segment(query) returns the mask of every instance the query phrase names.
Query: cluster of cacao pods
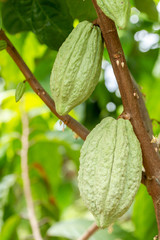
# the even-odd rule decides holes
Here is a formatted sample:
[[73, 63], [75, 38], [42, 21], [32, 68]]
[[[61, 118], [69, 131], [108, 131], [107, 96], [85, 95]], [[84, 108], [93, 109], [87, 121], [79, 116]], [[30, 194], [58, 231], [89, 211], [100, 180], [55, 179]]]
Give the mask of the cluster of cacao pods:
[[[142, 156], [140, 144], [134, 132], [130, 121], [122, 119], [116, 120], [110, 117], [103, 120], [93, 129], [87, 137], [81, 149], [80, 164], [78, 179], [78, 183], [81, 196], [85, 204], [95, 217], [97, 225], [102, 228], [108, 227], [112, 223], [119, 217], [125, 213], [132, 203], [141, 181], [142, 163]], [[101, 34], [100, 28], [87, 21], [83, 21], [72, 31], [60, 48], [53, 66], [50, 80], [50, 84], [52, 96], [55, 102], [56, 110], [60, 115], [65, 115], [76, 106], [86, 100], [92, 93], [98, 83], [101, 70], [101, 64], [103, 52], [103, 40]], [[130, 8], [129, 0], [97, 0], [97, 3], [104, 13], [116, 23], [121, 28], [125, 27], [129, 18]]]

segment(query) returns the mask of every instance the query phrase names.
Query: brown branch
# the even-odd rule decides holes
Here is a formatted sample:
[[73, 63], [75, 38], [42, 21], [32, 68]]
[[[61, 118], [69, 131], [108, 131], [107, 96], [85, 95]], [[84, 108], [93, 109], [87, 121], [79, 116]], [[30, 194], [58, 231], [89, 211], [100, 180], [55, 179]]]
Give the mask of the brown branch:
[[86, 231], [80, 238], [77, 239], [80, 240], [86, 240], [90, 237], [99, 229], [97, 225], [95, 224], [97, 223], [93, 223]]
[[23, 111], [22, 116], [22, 135], [21, 142], [22, 140], [21, 158], [21, 162], [22, 176], [25, 199], [27, 204], [27, 207], [29, 220], [32, 230], [33, 235], [35, 239], [36, 240], [42, 240], [42, 239], [39, 228], [35, 213], [34, 206], [31, 193], [30, 183], [28, 165], [28, 155], [29, 143], [28, 139], [29, 135], [29, 127], [28, 118], [27, 116]]
[[7, 43], [7, 47], [6, 49], [9, 54], [16, 64], [23, 74], [35, 93], [37, 94], [48, 107], [52, 112], [54, 114], [60, 119], [70, 128], [79, 136], [84, 140], [85, 140], [89, 132], [89, 130], [87, 129], [82, 125], [74, 119], [68, 115], [64, 116], [61, 116], [57, 113], [55, 108], [55, 104], [53, 100], [44, 89], [37, 80], [33, 74], [23, 60], [13, 45], [7, 37], [4, 32], [5, 31], [0, 30], [0, 40], [5, 40]]
[[130, 120], [133, 126], [135, 132], [140, 142], [142, 150], [143, 158], [143, 163], [145, 170], [146, 176], [153, 180], [147, 182], [147, 188], [149, 193], [152, 197], [154, 203], [156, 214], [158, 226], [159, 234], [160, 232], [160, 185], [155, 181], [155, 177], [159, 182], [160, 176], [160, 158], [155, 144], [151, 143], [151, 138], [146, 130], [146, 127], [143, 120], [143, 117], [140, 106], [140, 99], [136, 88], [134, 87], [131, 76], [128, 69], [124, 54], [117, 32], [114, 22], [110, 19], [104, 15], [104, 14], [98, 6], [96, 0], [92, 0], [94, 6], [96, 10], [98, 18], [98, 23], [101, 29], [104, 40], [108, 51], [114, 72], [118, 83], [124, 109], [125, 113], [130, 116]]

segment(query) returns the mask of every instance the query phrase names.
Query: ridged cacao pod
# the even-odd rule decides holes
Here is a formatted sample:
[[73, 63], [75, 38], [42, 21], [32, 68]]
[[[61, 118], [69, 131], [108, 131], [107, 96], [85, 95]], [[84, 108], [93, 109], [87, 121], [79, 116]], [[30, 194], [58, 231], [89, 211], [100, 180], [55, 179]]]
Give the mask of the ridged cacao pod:
[[114, 21], [121, 29], [125, 28], [128, 22], [130, 14], [130, 10], [131, 8], [129, 0], [97, 0], [97, 3], [101, 9], [105, 14], [108, 17]]
[[61, 115], [65, 115], [72, 109], [76, 106], [85, 101], [92, 93], [98, 83], [101, 70], [101, 64], [103, 52], [103, 43], [100, 28], [87, 21], [82, 21], [84, 22], [79, 23], [76, 28], [72, 31], [68, 37], [62, 45], [59, 50], [55, 61], [53, 67], [50, 80], [50, 84], [52, 96], [55, 102], [56, 107], [56, 111]]
[[87, 137], [81, 149], [79, 174], [78, 181], [80, 193], [86, 207], [91, 211], [95, 218], [97, 225], [101, 228], [107, 227], [125, 213], [132, 203], [141, 181], [142, 163], [142, 156], [140, 144], [134, 132], [130, 121], [122, 119], [116, 120], [110, 117], [108, 117], [101, 121], [90, 133]]
[[17, 103], [22, 97], [24, 93], [26, 88], [25, 81], [24, 81], [22, 82], [21, 82], [17, 85], [15, 95], [15, 99]]

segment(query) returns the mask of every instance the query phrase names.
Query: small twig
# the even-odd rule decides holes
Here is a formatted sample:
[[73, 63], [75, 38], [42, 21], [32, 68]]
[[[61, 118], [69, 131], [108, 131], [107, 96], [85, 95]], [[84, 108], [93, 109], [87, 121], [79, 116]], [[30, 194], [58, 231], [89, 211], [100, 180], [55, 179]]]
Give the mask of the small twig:
[[152, 123], [154, 121], [158, 123], [160, 126], [160, 121], [157, 120], [153, 118], [152, 120], [151, 118]]
[[79, 136], [80, 136], [84, 141], [89, 133], [89, 130], [86, 128], [84, 126], [68, 115], [64, 116], [59, 115], [56, 111], [55, 106], [55, 104], [53, 100], [44, 89], [37, 80], [33, 74], [25, 63], [22, 58], [17, 51], [13, 45], [10, 41], [5, 34], [3, 30], [0, 30], [0, 40], [5, 40], [7, 43], [7, 47], [6, 49], [9, 54], [20, 70], [23, 74], [35, 93], [37, 93], [37, 94], [48, 107], [52, 112], [54, 114], [60, 119]]
[[80, 238], [77, 239], [80, 240], [86, 240], [90, 238], [88, 237], [90, 237], [99, 229], [97, 225], [95, 224], [97, 223], [93, 223], [86, 231]]
[[28, 215], [30, 224], [32, 229], [33, 235], [35, 240], [42, 240], [37, 220], [35, 214], [34, 206], [32, 198], [30, 184], [28, 166], [28, 155], [29, 143], [28, 139], [29, 135], [29, 127], [28, 118], [26, 114], [27, 113], [22, 113], [22, 135], [21, 142], [22, 140], [21, 158], [21, 162], [22, 176], [24, 192], [25, 197], [27, 205]]

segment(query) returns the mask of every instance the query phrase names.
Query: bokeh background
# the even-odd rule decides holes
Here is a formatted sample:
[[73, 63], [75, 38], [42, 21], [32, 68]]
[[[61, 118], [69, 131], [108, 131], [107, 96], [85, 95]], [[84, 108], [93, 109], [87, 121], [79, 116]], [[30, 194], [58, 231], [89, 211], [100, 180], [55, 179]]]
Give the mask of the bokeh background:
[[[94, 219], [84, 206], [79, 194], [77, 183], [77, 177], [80, 151], [83, 141], [54, 116], [26, 82], [26, 88], [25, 93], [19, 102], [15, 103], [15, 91], [17, 84], [25, 79], [16, 65], [4, 49], [0, 54], [0, 240], [26, 240], [33, 239], [24, 196], [21, 172], [21, 161], [20, 154], [22, 146], [21, 142], [22, 130], [22, 117], [24, 113], [29, 122], [29, 136], [28, 163], [32, 194], [36, 214], [43, 239], [75, 239], [82, 234]], [[9, 0], [0, 2], [2, 26], [7, 35], [38, 80], [50, 95], [50, 89], [49, 82], [51, 70], [59, 47], [71, 31], [80, 21], [85, 20], [93, 21], [96, 17], [91, 1], [73, 0], [58, 1], [50, 0]], [[160, 25], [159, 19], [160, 11], [160, 2], [156, 0], [148, 0], [142, 1], [136, 0], [131, 2], [132, 7], [130, 20], [127, 29], [118, 31], [130, 71], [136, 81], [139, 85], [143, 94], [147, 109], [152, 120], [155, 137], [159, 138], [160, 126]], [[108, 55], [105, 48], [99, 83], [91, 96], [88, 100], [71, 111], [70, 115], [83, 124], [90, 130], [105, 117], [110, 116], [117, 118], [123, 110], [120, 94]], [[151, 240], [157, 233], [156, 221], [152, 201], [144, 186], [141, 186], [133, 204], [127, 213], [108, 229], [99, 231], [90, 238], [94, 240], [102, 239], [114, 240]]]

